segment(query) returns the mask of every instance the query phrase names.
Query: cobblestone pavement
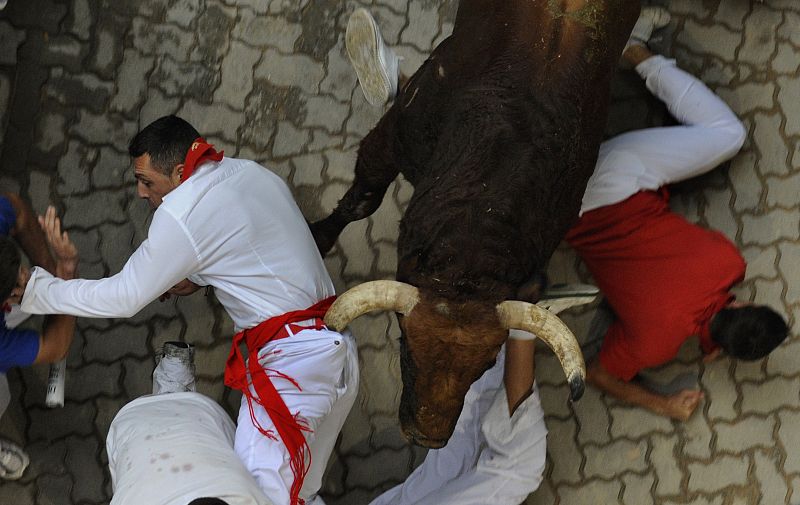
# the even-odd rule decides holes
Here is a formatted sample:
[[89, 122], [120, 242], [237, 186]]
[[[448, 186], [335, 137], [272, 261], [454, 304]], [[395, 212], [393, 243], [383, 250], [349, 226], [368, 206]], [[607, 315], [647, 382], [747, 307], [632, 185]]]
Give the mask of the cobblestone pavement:
[[[54, 201], [82, 254], [81, 274], [90, 278], [115, 273], [145, 235], [149, 220], [147, 205], [136, 200], [125, 146], [136, 130], [163, 114], [178, 113], [231, 155], [257, 160], [287, 179], [310, 220], [330, 211], [351, 180], [357, 144], [382, 114], [364, 101], [343, 51], [344, 25], [354, 7], [365, 4], [376, 15], [389, 43], [403, 56], [402, 69], [409, 74], [451, 29], [456, 1], [410, 0], [13, 0], [0, 15], [0, 187], [27, 195], [39, 212]], [[726, 359], [700, 366], [695, 343], [684, 347], [678, 361], [650, 374], [661, 383], [690, 371], [707, 395], [698, 413], [687, 423], [671, 422], [615, 402], [591, 389], [579, 403], [569, 406], [561, 372], [551, 355], [539, 353], [538, 375], [550, 433], [545, 483], [526, 503], [543, 504], [800, 504], [800, 341], [794, 336], [767, 360], [740, 364]], [[795, 0], [663, 0], [675, 18], [656, 45], [709, 84], [741, 115], [750, 130], [747, 145], [731, 164], [680, 188], [672, 204], [690, 219], [721, 230], [740, 246], [750, 265], [739, 297], [773, 305], [787, 312], [796, 334], [800, 304], [800, 197], [800, 4]], [[67, 403], [60, 411], [44, 407], [46, 367], [10, 373], [14, 402], [0, 425], [0, 433], [26, 444], [33, 462], [22, 481], [0, 484], [0, 505], [106, 504], [111, 496], [103, 442], [111, 419], [124, 402], [149, 391], [154, 352], [165, 340], [182, 339], [198, 345], [199, 389], [233, 409], [239, 400], [222, 387], [221, 372], [233, 326], [214, 299], [199, 295], [177, 301], [154, 303], [130, 320], [81, 320], [68, 363]], [[425, 454], [403, 441], [396, 424], [399, 382], [396, 323], [386, 315], [356, 322], [363, 376], [361, 395], [344, 429], [323, 490], [329, 504], [363, 504], [380, 491], [401, 481]], [[400, 181], [390, 189], [381, 209], [371, 219], [349, 226], [327, 263], [338, 288], [393, 275], [398, 216], [412, 193], [409, 185]], [[616, 81], [609, 132], [668, 122], [662, 107], [649, 98], [637, 78], [625, 72]], [[563, 247], [551, 261], [551, 279], [588, 280], [572, 252]], [[584, 309], [565, 318], [583, 339], [594, 309]]]

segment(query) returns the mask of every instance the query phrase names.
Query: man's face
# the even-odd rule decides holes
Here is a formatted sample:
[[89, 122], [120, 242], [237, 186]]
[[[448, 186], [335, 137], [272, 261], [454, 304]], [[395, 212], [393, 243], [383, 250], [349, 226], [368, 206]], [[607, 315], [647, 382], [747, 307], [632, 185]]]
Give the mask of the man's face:
[[150, 155], [146, 153], [134, 159], [134, 171], [137, 182], [137, 193], [140, 198], [148, 200], [152, 208], [156, 208], [163, 202], [163, 197], [177, 187], [180, 183], [180, 172], [183, 165], [178, 165], [173, 168], [172, 172], [169, 177], [153, 167], [151, 163]]
[[20, 265], [16, 284], [9, 297], [3, 302], [6, 304], [19, 304], [25, 291], [25, 288], [30, 278], [30, 271], [27, 267]]

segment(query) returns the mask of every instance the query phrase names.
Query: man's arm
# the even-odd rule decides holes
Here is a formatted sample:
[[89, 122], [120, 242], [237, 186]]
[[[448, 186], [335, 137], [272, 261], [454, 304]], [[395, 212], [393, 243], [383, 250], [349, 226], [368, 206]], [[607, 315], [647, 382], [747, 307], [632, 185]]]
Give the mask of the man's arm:
[[50, 252], [43, 232], [30, 205], [16, 194], [10, 193], [1, 194], [10, 202], [16, 215], [16, 222], [11, 231], [11, 235], [19, 244], [21, 248], [33, 265], [40, 266], [49, 272], [54, 273], [55, 261]]
[[662, 395], [649, 390], [638, 384], [621, 380], [611, 374], [604, 368], [599, 359], [595, 359], [590, 365], [587, 371], [587, 379], [591, 384], [605, 392], [625, 402], [643, 407], [657, 414], [683, 421], [688, 420], [703, 397], [702, 391], [694, 390], [683, 390], [668, 396]]
[[199, 258], [194, 246], [184, 230], [172, 216], [165, 212], [156, 212], [146, 240], [137, 249], [120, 272], [112, 277], [98, 280], [75, 279], [67, 281], [55, 278], [40, 269], [34, 269], [22, 300], [21, 307], [26, 312], [36, 314], [67, 314], [86, 317], [131, 317], [170, 288], [196, 271], [199, 266]]
[[[60, 220], [57, 216], [54, 207], [47, 208], [46, 216], [39, 218], [39, 226], [47, 240], [55, 258], [55, 270], [62, 279], [68, 280], [73, 279], [77, 272], [78, 256], [77, 250], [66, 232], [62, 233]], [[67, 315], [48, 315], [45, 319], [42, 333], [39, 342], [39, 349], [34, 364], [45, 363], [55, 363], [63, 359], [68, 352], [74, 336], [75, 324], [75, 317]]]

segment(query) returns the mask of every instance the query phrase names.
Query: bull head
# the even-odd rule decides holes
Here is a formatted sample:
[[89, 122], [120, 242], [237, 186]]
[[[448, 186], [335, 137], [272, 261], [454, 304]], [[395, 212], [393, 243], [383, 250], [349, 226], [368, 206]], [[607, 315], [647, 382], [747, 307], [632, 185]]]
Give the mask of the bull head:
[[410, 285], [395, 281], [373, 281], [356, 286], [340, 296], [327, 313], [325, 321], [329, 327], [341, 331], [355, 318], [370, 311], [381, 310], [397, 312], [402, 332], [401, 347], [401, 360], [403, 387], [400, 410], [401, 427], [405, 436], [416, 444], [433, 448], [444, 446], [452, 433], [463, 406], [464, 398], [471, 384], [493, 365], [500, 348], [508, 336], [508, 329], [525, 330], [538, 336], [555, 352], [568, 378], [572, 399], [576, 400], [583, 394], [585, 369], [581, 352], [574, 336], [559, 318], [545, 309], [526, 302], [506, 301], [494, 306], [477, 302], [455, 302], [429, 295]]

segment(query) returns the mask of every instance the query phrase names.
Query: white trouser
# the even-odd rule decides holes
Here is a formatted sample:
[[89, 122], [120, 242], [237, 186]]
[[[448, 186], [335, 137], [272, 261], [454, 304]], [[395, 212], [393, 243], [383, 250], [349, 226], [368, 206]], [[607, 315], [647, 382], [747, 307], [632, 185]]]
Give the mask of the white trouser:
[[[316, 494], [321, 486], [323, 474], [340, 430], [355, 400], [359, 385], [358, 361], [356, 344], [348, 331], [343, 334], [326, 330], [303, 330], [288, 338], [271, 342], [261, 349], [258, 355], [259, 361], [264, 368], [279, 371], [297, 381], [302, 390], [298, 389], [287, 380], [273, 377], [272, 382], [292, 414], [298, 413], [312, 430], [304, 433], [311, 452], [311, 466], [299, 495], [309, 505], [325, 504]], [[237, 454], [254, 477], [265, 494], [278, 505], [288, 505], [290, 490], [294, 478], [289, 465], [289, 455], [283, 443], [266, 437], [253, 426], [246, 398], [242, 397], [234, 446]], [[256, 405], [255, 417], [264, 429], [275, 431], [274, 425], [265, 410]]]
[[632, 131], [612, 138], [601, 145], [595, 171], [589, 181], [582, 202], [581, 213], [620, 202], [642, 190], [655, 190], [665, 185], [694, 177], [710, 170], [737, 153], [745, 139], [746, 130], [728, 106], [699, 80], [675, 66], [675, 61], [656, 55], [639, 64], [636, 69], [650, 91], [665, 103], [670, 112], [681, 125]]
[[540, 485], [545, 465], [547, 431], [537, 389], [509, 416], [503, 377], [505, 353], [505, 348], [497, 358], [497, 363], [472, 385], [465, 398], [465, 404], [452, 436], [444, 448], [429, 451], [424, 461], [404, 482], [377, 497], [370, 505], [518, 505]]

